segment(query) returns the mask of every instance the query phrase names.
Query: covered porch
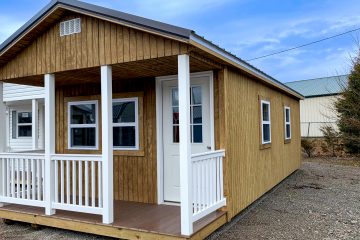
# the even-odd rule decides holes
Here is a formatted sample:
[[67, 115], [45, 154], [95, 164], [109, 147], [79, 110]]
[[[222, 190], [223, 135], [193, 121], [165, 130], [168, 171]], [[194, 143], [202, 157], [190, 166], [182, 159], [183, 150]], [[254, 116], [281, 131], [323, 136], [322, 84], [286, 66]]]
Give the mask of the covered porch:
[[[20, 221], [32, 222], [44, 225], [99, 234], [94, 230], [89, 229], [90, 225], [98, 226], [99, 231], [104, 231], [101, 235], [127, 238], [131, 231], [131, 238], [135, 238], [135, 232], [158, 234], [176, 237], [195, 236], [211, 226], [221, 226], [226, 220], [225, 213], [219, 210], [227, 204], [224, 195], [223, 170], [223, 161], [225, 151], [216, 147], [215, 140], [205, 151], [192, 154], [191, 108], [190, 94], [191, 80], [191, 73], [218, 70], [220, 66], [196, 55], [181, 55], [119, 64], [107, 65], [86, 69], [61, 72], [12, 80], [14, 82], [45, 86], [45, 152], [9, 153], [5, 151], [5, 144], [0, 143], [0, 202], [4, 205], [0, 210], [0, 216]], [[179, 139], [179, 165], [178, 169], [180, 178], [179, 201], [171, 204], [164, 201], [162, 185], [163, 163], [159, 160], [165, 156], [158, 144], [162, 126], [158, 121], [160, 117], [156, 108], [158, 91], [155, 78], [169, 75], [176, 75], [178, 93]], [[141, 135], [136, 150], [114, 150], [113, 125], [113, 101], [116, 94], [129, 98], [128, 92], [139, 96], [138, 105], [143, 104], [143, 113], [138, 116], [144, 123], [139, 129]], [[98, 143], [94, 149], [72, 149], [68, 147], [72, 140], [67, 132], [69, 128], [63, 121], [69, 118], [67, 109], [70, 101], [99, 100]], [[145, 83], [151, 90], [151, 94], [144, 90], [138, 92], [136, 85]], [[126, 172], [135, 168], [141, 170], [129, 176]], [[135, 182], [136, 188], [125, 186], [129, 181]], [[78, 223], [79, 229], [74, 229], [70, 222]], [[87, 94], [83, 94], [81, 89], [88, 87]], [[4, 106], [0, 106], [0, 114], [4, 114]], [[139, 197], [143, 192], [149, 192], [143, 197]], [[145, 106], [146, 101], [150, 101], [149, 106]], [[122, 88], [121, 92], [113, 91]], [[5, 129], [5, 125], [1, 123], [1, 127]], [[142, 162], [135, 160], [142, 158]], [[150, 176], [145, 178], [141, 175]]]

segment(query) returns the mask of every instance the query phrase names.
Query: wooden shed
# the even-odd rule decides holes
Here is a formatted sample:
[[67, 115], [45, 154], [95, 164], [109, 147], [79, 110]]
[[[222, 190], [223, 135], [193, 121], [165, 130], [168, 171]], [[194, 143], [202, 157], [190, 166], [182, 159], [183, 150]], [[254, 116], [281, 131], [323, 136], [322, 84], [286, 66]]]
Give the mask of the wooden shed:
[[[5, 151], [4, 134], [0, 134], [0, 217], [13, 220], [126, 239], [184, 239], [202, 239], [224, 224], [297, 169], [300, 164], [300, 140], [299, 101], [303, 96], [271, 77], [198, 35], [194, 31], [73, 0], [55, 0], [49, 4], [0, 46], [0, 116], [5, 116], [2, 92], [2, 82], [44, 87], [45, 137], [45, 151], [9, 153]], [[5, 130], [5, 121], [0, 117], [0, 133]]]

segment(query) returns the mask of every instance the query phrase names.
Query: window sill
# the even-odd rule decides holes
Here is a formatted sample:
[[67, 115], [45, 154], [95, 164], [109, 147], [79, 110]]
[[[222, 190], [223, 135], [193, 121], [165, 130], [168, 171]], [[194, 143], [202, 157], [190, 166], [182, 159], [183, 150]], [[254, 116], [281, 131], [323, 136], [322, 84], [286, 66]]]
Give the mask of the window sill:
[[267, 149], [271, 148], [271, 143], [267, 143], [265, 144], [261, 144], [260, 146], [260, 150]]
[[285, 139], [284, 142], [284, 144], [288, 144], [291, 143], [291, 139]]

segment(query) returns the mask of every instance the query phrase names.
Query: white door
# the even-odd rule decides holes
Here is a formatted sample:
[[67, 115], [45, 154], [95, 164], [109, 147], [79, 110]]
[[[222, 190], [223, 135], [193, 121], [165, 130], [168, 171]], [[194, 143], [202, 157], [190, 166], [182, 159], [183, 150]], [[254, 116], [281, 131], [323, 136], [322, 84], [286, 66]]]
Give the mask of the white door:
[[[180, 182], [179, 159], [179, 117], [177, 79], [174, 81], [163, 81], [163, 134], [164, 164], [164, 201], [171, 202], [180, 202]], [[198, 77], [191, 77], [190, 100], [190, 106], [191, 120], [190, 124], [191, 132], [192, 153], [197, 153], [206, 152], [211, 150], [210, 104], [210, 76], [200, 76]]]

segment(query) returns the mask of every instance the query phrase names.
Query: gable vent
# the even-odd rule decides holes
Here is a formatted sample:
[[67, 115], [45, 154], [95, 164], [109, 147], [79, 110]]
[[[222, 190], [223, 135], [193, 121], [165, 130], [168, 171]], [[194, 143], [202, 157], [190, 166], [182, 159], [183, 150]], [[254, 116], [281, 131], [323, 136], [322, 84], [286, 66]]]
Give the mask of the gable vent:
[[79, 18], [75, 19], [69, 20], [68, 21], [64, 21], [60, 23], [60, 36], [65, 36], [73, 34], [80, 33], [81, 31], [81, 19]]

